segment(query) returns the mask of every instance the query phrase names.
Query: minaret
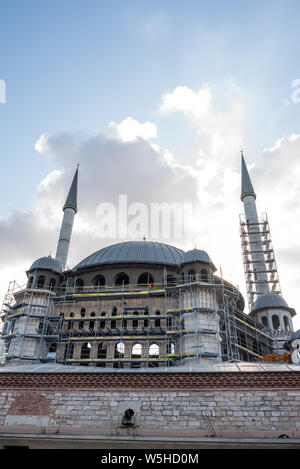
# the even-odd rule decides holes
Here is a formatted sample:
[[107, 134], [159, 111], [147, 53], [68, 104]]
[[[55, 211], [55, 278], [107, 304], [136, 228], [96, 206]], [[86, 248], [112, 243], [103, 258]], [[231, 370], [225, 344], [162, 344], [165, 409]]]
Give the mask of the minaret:
[[[245, 217], [241, 217], [241, 231], [243, 258], [246, 278], [247, 290], [250, 309], [259, 295], [270, 292], [269, 283], [271, 279], [267, 276], [270, 269], [266, 267], [266, 254], [270, 254], [272, 247], [270, 246], [271, 240], [269, 235], [267, 217], [259, 218], [257, 214], [256, 203], [256, 196], [253, 187], [242, 152], [241, 153], [241, 172], [242, 178], [241, 197], [244, 207], [244, 211]], [[269, 256], [271, 261], [273, 256]]]
[[66, 266], [72, 231], [74, 217], [77, 212], [77, 197], [78, 175], [78, 164], [70, 189], [66, 201], [63, 208], [64, 213], [58, 242], [56, 254], [56, 258], [60, 263], [62, 270], [64, 271]]

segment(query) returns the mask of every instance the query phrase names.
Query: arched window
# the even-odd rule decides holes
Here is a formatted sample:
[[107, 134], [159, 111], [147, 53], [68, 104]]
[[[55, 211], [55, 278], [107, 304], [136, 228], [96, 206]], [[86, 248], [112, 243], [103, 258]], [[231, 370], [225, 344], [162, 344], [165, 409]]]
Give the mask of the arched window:
[[201, 269], [201, 280], [205, 282], [209, 281], [208, 280], [208, 271], [205, 269]]
[[115, 285], [117, 286], [128, 285], [129, 283], [129, 279], [128, 275], [122, 272], [122, 273], [117, 274], [115, 278]]
[[[104, 329], [106, 325], [105, 322], [105, 320], [101, 320], [99, 326], [101, 329]], [[102, 317], [106, 316], [106, 312], [103, 311], [101, 314], [101, 318]]]
[[159, 355], [159, 346], [155, 343], [154, 343], [150, 345], [149, 350], [149, 357], [158, 357]]
[[117, 307], [113, 307], [112, 312], [112, 316], [116, 316], [117, 314]]
[[92, 284], [97, 287], [100, 287], [105, 285], [106, 281], [105, 282], [105, 277], [102, 275], [100, 274], [98, 275], [93, 279]]
[[124, 356], [124, 349], [125, 351], [124, 343], [120, 342], [116, 344], [114, 351], [114, 358], [123, 358]]
[[189, 281], [195, 281], [196, 279], [196, 273], [194, 269], [191, 269], [188, 271]]
[[49, 282], [49, 289], [52, 290], [54, 289], [56, 282], [55, 278], [51, 278]]
[[84, 283], [82, 279], [78, 278], [79, 279], [76, 279], [75, 287], [77, 291], [82, 291], [83, 289]]
[[262, 316], [261, 320], [263, 325], [267, 327], [268, 327], [268, 323], [267, 318], [266, 316]]
[[86, 359], [90, 358], [91, 344], [89, 343], [84, 343], [81, 348], [81, 352], [80, 357], [82, 359]]
[[[160, 319], [155, 319], [155, 327], [160, 327]], [[156, 310], [155, 314], [157, 315], [155, 316], [160, 316], [160, 314], [161, 314], [159, 310]]]
[[102, 342], [98, 346], [97, 354], [97, 358], [103, 358], [101, 359], [107, 358], [107, 344]]
[[[95, 325], [95, 321], [94, 320], [90, 320], [89, 324], [89, 328], [92, 329], [93, 329]], [[96, 315], [96, 313], [95, 312], [91, 312], [90, 315], [90, 317], [95, 317]]]
[[138, 279], [138, 284], [141, 285], [152, 287], [152, 286], [154, 282], [153, 276], [149, 273], [145, 272], [146, 273], [141, 274]]
[[85, 317], [86, 308], [85, 310], [84, 306], [82, 309], [81, 307], [80, 314], [81, 317]]
[[273, 329], [278, 330], [280, 328], [280, 324], [278, 316], [274, 314], [272, 317], [272, 321]]
[[131, 355], [132, 358], [141, 358], [142, 347], [140, 343], [137, 343], [133, 345]]
[[32, 288], [34, 277], [35, 276], [30, 276], [29, 278], [27, 287], [30, 288]]
[[287, 316], [284, 316], [283, 318], [285, 330], [288, 331], [290, 330], [290, 326], [289, 321]]
[[166, 348], [166, 352], [169, 354], [174, 354], [175, 352], [175, 346], [174, 342], [169, 342], [168, 344], [167, 342]]
[[40, 275], [37, 280], [37, 288], [43, 288], [45, 283], [45, 277], [46, 276]]

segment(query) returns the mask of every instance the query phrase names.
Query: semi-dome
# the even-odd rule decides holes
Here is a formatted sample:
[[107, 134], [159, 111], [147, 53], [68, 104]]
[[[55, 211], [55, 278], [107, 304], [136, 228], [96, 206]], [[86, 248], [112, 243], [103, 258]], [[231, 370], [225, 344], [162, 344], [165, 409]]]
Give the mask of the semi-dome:
[[59, 273], [63, 273], [62, 272], [61, 266], [58, 260], [51, 257], [52, 256], [48, 256], [46, 257], [42, 257], [33, 262], [29, 270], [40, 269], [48, 270]]
[[279, 295], [273, 292], [269, 292], [271, 293], [267, 293], [260, 295], [254, 304], [252, 311], [256, 311], [261, 309], [272, 308], [279, 308], [290, 309], [288, 305], [284, 299]]
[[97, 265], [125, 263], [144, 263], [159, 264], [175, 266], [179, 266], [185, 251], [170, 245], [158, 242], [144, 241], [127, 241], [108, 246], [93, 253], [76, 265], [73, 270], [77, 270]]
[[196, 262], [200, 262], [210, 264], [213, 269], [217, 270], [214, 265], [212, 261], [206, 251], [197, 249], [196, 248], [186, 252], [183, 256], [180, 263], [182, 265], [188, 263]]

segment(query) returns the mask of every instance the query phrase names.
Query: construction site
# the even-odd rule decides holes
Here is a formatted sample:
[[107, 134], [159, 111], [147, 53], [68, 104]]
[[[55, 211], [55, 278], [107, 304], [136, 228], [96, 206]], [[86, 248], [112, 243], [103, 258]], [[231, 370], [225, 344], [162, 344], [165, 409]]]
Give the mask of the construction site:
[[12, 281], [4, 301], [2, 317], [6, 320], [2, 337], [6, 344], [6, 360], [12, 364], [39, 363], [79, 364], [102, 367], [125, 368], [155, 367], [159, 366], [170, 367], [202, 363], [215, 363], [238, 360], [255, 361], [270, 353], [278, 353], [278, 336], [281, 332], [269, 329], [242, 312], [240, 305], [242, 299], [238, 289], [216, 277], [209, 283], [195, 276], [180, 283], [172, 277], [172, 281], [159, 284], [85, 287], [68, 286], [53, 290], [38, 288], [21, 288]]
[[284, 345], [293, 334], [292, 317], [297, 313], [282, 298], [280, 285], [267, 215], [257, 216], [256, 198], [243, 155], [241, 199], [244, 205], [244, 214], [240, 216], [240, 234], [249, 312], [245, 313], [245, 302], [239, 288], [216, 274], [217, 269], [206, 251], [194, 248], [186, 252], [168, 244], [146, 240], [121, 242], [107, 246], [89, 255], [71, 269], [66, 268], [74, 218], [77, 212], [78, 166], [63, 208], [63, 216], [55, 259], [50, 256], [38, 258], [26, 272], [29, 281], [23, 287], [11, 282], [4, 300], [1, 316], [3, 323], [2, 338], [5, 343], [2, 361], [8, 362], [12, 365], [47, 362], [68, 365], [84, 365], [109, 368], [139, 368], [189, 366], [201, 363], [211, 364], [237, 360], [251, 362], [262, 360], [269, 354], [284, 354]]

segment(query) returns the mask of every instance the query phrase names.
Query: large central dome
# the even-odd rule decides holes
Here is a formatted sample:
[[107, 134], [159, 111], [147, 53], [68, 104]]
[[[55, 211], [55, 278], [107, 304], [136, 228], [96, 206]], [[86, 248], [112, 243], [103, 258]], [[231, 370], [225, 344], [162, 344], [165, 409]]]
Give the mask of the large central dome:
[[184, 251], [173, 246], [159, 242], [143, 241], [129, 241], [112, 245], [99, 250], [89, 256], [75, 266], [73, 270], [77, 270], [96, 265], [119, 263], [148, 263], [179, 266], [183, 255], [185, 254]]

